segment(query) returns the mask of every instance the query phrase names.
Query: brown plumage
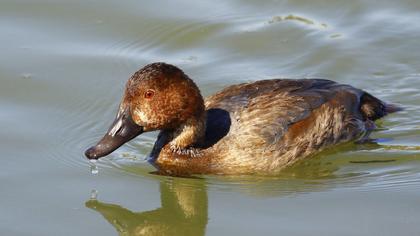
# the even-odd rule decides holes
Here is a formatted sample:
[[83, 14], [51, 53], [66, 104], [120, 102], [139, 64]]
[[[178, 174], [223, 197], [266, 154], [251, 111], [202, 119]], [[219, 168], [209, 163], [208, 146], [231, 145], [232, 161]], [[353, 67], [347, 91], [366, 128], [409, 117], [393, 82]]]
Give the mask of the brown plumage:
[[[148, 160], [162, 172], [181, 175], [197, 173], [218, 174], [274, 174], [297, 161], [316, 153], [330, 146], [340, 143], [365, 138], [374, 127], [373, 121], [399, 109], [395, 106], [388, 105], [364, 91], [348, 85], [339, 84], [329, 80], [319, 79], [303, 79], [299, 80], [281, 79], [266, 80], [230, 86], [203, 101], [200, 91], [191, 79], [175, 66], [163, 63], [153, 63], [138, 71], [129, 79], [117, 119], [104, 139], [85, 153], [90, 158], [98, 158], [119, 147], [120, 143], [112, 145], [110, 134], [124, 139], [124, 131], [132, 126], [115, 127], [121, 117], [126, 117], [131, 120], [121, 122], [135, 123], [142, 131], [161, 130]], [[153, 91], [153, 98], [149, 97], [148, 91]], [[127, 141], [133, 137], [127, 136]]]

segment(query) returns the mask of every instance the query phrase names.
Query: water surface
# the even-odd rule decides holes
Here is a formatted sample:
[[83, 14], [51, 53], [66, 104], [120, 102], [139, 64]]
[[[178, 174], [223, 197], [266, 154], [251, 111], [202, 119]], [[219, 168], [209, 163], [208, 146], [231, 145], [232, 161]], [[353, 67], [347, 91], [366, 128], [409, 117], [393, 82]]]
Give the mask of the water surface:
[[[396, 1], [276, 1], [236, 0], [203, 2], [188, 0], [170, 2], [166, 1], [30, 1], [0, 0], [0, 190], [0, 235], [9, 235], [221, 235], [417, 235], [420, 231], [420, 69], [420, 2], [412, 0]], [[142, 135], [98, 163], [99, 174], [91, 175], [89, 164], [82, 155], [84, 149], [98, 140], [112, 121], [120, 99], [125, 81], [135, 70], [154, 61], [164, 61], [180, 67], [197, 82], [205, 96], [231, 84], [278, 77], [322, 77], [360, 87], [385, 100], [404, 105], [405, 109], [378, 122], [378, 130], [371, 135], [377, 142], [363, 145], [343, 145], [297, 165], [274, 177], [238, 176], [227, 177], [203, 176], [193, 179], [167, 177], [151, 174], [153, 168], [143, 160], [153, 144], [156, 132]]]

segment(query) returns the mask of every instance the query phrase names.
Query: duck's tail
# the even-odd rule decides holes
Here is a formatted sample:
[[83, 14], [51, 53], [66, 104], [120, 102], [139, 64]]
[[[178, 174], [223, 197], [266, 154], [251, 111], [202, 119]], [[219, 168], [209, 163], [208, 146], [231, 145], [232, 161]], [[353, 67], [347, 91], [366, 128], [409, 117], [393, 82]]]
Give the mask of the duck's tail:
[[360, 105], [361, 103], [360, 109], [365, 119], [374, 120], [380, 119], [388, 114], [396, 112], [403, 110], [403, 108], [399, 106], [394, 104], [386, 103], [368, 93], [364, 93], [361, 98]]

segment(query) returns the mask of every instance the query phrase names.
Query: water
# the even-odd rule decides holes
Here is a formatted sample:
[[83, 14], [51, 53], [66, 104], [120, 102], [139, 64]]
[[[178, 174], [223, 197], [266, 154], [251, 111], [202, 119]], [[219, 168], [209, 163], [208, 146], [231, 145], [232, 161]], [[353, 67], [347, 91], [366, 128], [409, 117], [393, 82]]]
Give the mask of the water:
[[90, 170], [92, 175], [97, 175], [99, 173], [99, 169], [96, 163], [97, 163], [97, 160], [93, 159], [91, 160], [89, 160], [90, 166]]
[[[162, 1], [22, 1], [0, 0], [0, 143], [1, 156], [0, 179], [0, 235], [7, 235], [189, 235], [417, 235], [420, 231], [420, 120], [420, 42], [420, 1], [394, 1], [276, 1], [236, 0], [203, 2], [187, 0], [174, 2]], [[98, 171], [83, 156], [83, 151], [102, 137], [115, 115], [125, 81], [138, 68], [156, 60], [178, 65], [198, 83], [204, 95], [209, 95], [229, 84], [278, 77], [324, 77], [363, 88], [383, 99], [404, 105], [405, 110], [378, 122], [378, 130], [371, 135], [378, 142], [359, 145], [343, 145], [293, 167], [275, 177], [237, 176], [200, 176], [194, 179], [166, 177], [152, 174], [154, 169], [144, 159], [154, 143], [155, 133], [145, 134], [95, 164], [101, 173], [93, 176]]]
[[98, 191], [97, 190], [93, 190], [91, 191], [90, 200], [97, 200], [98, 195]]

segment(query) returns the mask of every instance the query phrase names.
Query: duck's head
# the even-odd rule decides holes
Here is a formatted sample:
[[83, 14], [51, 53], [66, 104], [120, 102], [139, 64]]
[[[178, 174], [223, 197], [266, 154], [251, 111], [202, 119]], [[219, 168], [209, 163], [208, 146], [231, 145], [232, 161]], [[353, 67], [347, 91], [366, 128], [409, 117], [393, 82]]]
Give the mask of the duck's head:
[[178, 68], [172, 65], [161, 63], [154, 63], [146, 66], [135, 73], [127, 82], [122, 101], [115, 119], [108, 131], [100, 141], [85, 152], [86, 157], [90, 159], [98, 159], [109, 154], [125, 143], [144, 132], [158, 130], [173, 130], [181, 126], [193, 118], [201, 116], [204, 111], [204, 104], [203, 99], [198, 88], [192, 80]]

